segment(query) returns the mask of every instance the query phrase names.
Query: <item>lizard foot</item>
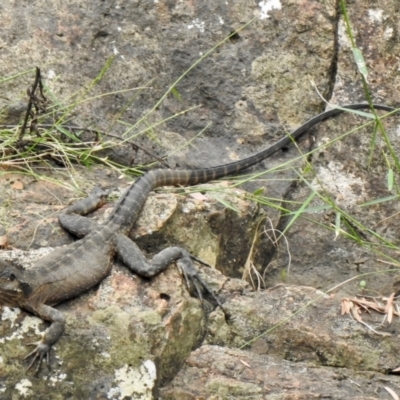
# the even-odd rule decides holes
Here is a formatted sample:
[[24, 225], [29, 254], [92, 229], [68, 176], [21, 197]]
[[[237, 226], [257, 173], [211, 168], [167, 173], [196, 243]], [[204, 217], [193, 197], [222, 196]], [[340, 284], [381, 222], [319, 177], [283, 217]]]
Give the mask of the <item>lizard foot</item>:
[[[197, 270], [193, 264], [192, 259], [199, 261], [198, 259], [190, 255], [177, 259], [177, 264], [182, 272], [189, 290], [191, 287], [190, 283], [192, 283], [202, 304], [203, 304], [202, 287], [210, 294], [218, 306], [225, 312], [223, 307], [221, 301], [212, 289], [208, 285], [199, 275]], [[208, 265], [201, 261], [199, 262], [204, 265]]]
[[30, 370], [36, 361], [38, 362], [37, 369], [36, 367], [35, 373], [37, 373], [38, 372], [44, 357], [46, 358], [46, 363], [49, 368], [50, 362], [50, 356], [49, 358], [50, 350], [50, 346], [40, 341], [40, 342], [26, 344], [29, 346], [36, 346], [36, 348], [25, 357], [24, 360], [25, 360], [30, 357], [33, 356], [33, 358], [26, 371], [27, 372]]

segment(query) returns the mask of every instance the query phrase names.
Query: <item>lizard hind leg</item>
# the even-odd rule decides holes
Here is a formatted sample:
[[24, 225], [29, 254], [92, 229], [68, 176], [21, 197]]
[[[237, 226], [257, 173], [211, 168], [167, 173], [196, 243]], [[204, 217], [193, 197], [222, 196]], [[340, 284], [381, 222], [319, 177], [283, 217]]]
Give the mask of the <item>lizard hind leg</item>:
[[199, 275], [197, 270], [193, 263], [192, 258], [198, 260], [189, 254], [185, 249], [178, 247], [169, 247], [156, 254], [150, 262], [144, 256], [139, 247], [124, 234], [118, 234], [114, 242], [117, 254], [120, 256], [125, 265], [138, 274], [144, 277], [150, 278], [165, 270], [171, 264], [176, 262], [184, 276], [186, 284], [190, 291], [192, 282], [199, 298], [203, 302], [202, 289], [209, 293], [220, 307], [222, 307], [221, 301], [214, 292]]

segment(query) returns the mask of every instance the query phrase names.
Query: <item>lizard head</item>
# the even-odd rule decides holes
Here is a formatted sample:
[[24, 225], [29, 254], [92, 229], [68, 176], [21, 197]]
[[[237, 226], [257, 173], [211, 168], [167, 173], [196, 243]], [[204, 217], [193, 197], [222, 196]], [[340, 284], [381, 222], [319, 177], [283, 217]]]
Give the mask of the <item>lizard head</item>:
[[22, 300], [28, 293], [30, 289], [29, 285], [26, 284], [23, 279], [23, 269], [15, 265], [11, 262], [0, 260], [0, 306], [8, 306], [13, 307], [18, 306], [20, 300]]

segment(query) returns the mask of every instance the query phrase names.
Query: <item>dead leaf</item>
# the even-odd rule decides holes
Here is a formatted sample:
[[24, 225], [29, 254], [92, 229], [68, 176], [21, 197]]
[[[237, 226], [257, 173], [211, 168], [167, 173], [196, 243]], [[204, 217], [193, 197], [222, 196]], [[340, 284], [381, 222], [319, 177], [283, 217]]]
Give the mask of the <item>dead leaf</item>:
[[243, 360], [240, 359], [239, 361], [244, 365], [249, 368], [251, 368], [249, 364]]
[[350, 300], [348, 299], [342, 299], [341, 304], [341, 315], [347, 314], [349, 313], [352, 306], [352, 304]]
[[390, 388], [388, 387], [384, 387], [387, 392], [392, 396], [394, 400], [400, 400], [399, 396]]
[[[357, 321], [367, 326], [375, 332], [378, 333], [362, 321], [362, 311], [369, 313], [373, 310], [382, 314], [385, 314], [385, 319], [387, 318], [389, 325], [393, 321], [393, 316], [400, 316], [397, 303], [395, 303], [395, 293], [393, 293], [387, 298], [382, 298], [382, 302], [378, 302], [377, 298], [373, 298], [373, 301], [366, 300], [365, 298], [354, 298], [350, 299], [346, 298], [342, 299], [341, 304], [341, 315], [347, 314], [351, 314]], [[382, 303], [386, 301], [386, 304]]]
[[387, 302], [384, 312], [387, 313], [389, 309], [390, 308], [392, 307], [393, 309], [393, 301], [395, 296], [395, 292], [394, 294], [393, 292], [387, 300]]
[[387, 318], [389, 325], [392, 321], [394, 312], [393, 304], [391, 304], [387, 311]]
[[357, 305], [354, 305], [351, 309], [352, 314], [355, 319], [359, 322], [362, 322], [362, 319], [360, 315], [361, 314], [360, 309]]

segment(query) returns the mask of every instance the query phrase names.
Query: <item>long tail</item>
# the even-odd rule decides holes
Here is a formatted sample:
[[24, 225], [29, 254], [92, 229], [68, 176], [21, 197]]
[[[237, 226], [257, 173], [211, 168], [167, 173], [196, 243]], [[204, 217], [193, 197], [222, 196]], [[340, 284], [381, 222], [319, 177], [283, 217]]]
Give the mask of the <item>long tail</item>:
[[[356, 110], [369, 108], [369, 105], [360, 103], [343, 106], [339, 109], [332, 109], [324, 112], [314, 117], [297, 129], [290, 135], [286, 136], [268, 148], [254, 155], [244, 159], [223, 165], [207, 168], [188, 170], [154, 169], [148, 172], [134, 182], [120, 198], [108, 220], [121, 227], [131, 227], [138, 215], [150, 191], [157, 187], [172, 185], [194, 185], [207, 182], [231, 175], [237, 174], [269, 157], [299, 138], [308, 130], [318, 123], [329, 118], [337, 115], [345, 111], [344, 109]], [[396, 111], [396, 109], [385, 105], [376, 104], [373, 108], [390, 112]]]

